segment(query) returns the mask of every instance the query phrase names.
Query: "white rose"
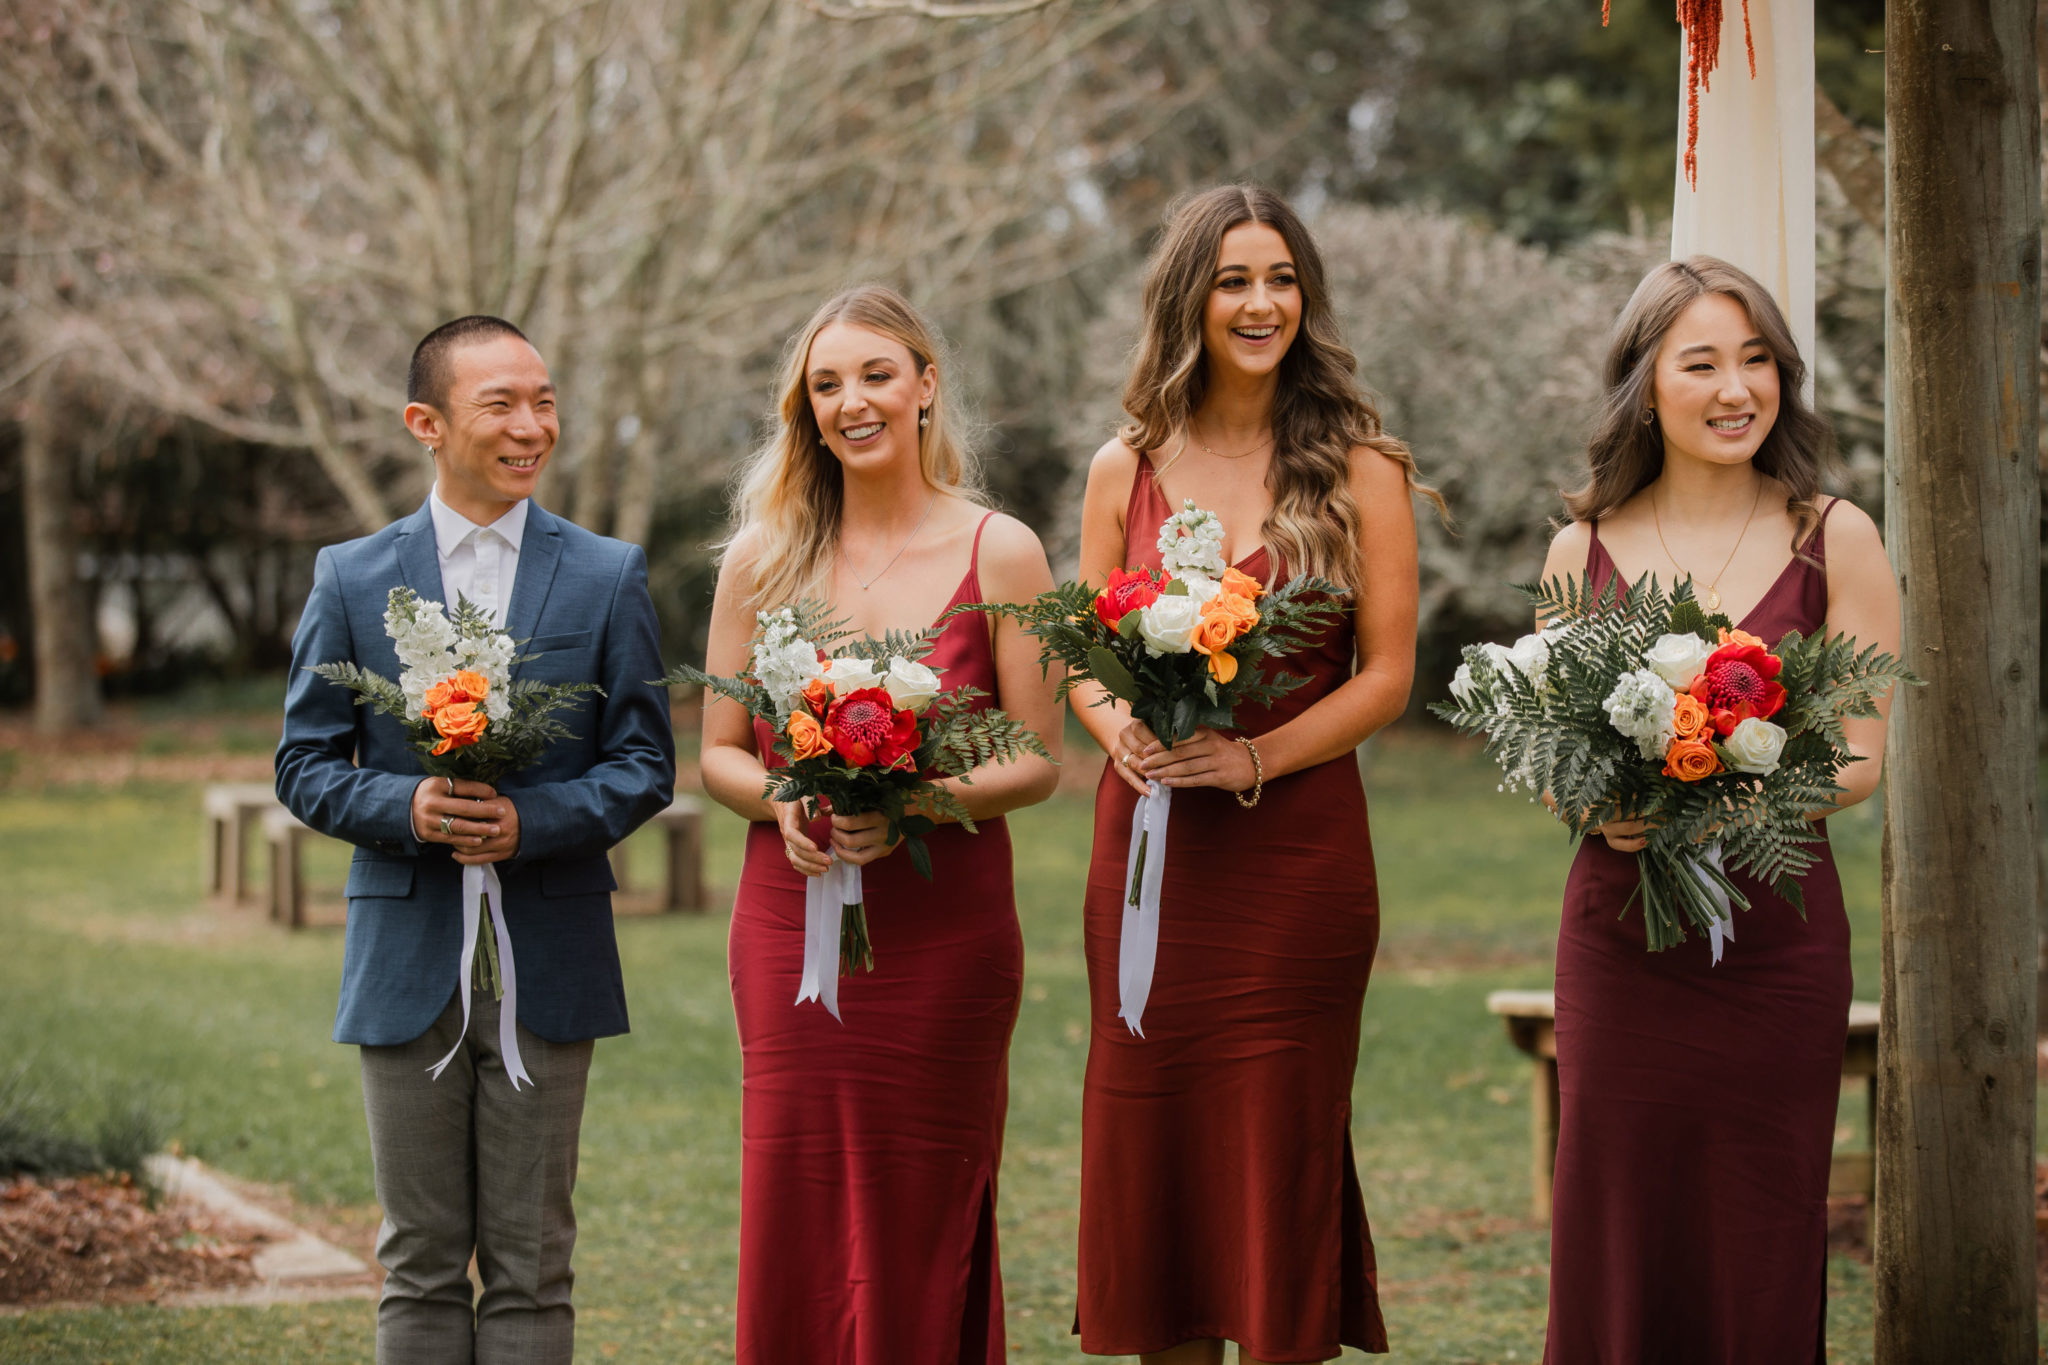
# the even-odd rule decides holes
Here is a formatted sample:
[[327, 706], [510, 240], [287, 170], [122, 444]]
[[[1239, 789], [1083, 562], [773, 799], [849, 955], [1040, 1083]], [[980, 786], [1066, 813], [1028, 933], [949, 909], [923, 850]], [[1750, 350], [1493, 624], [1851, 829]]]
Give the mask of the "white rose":
[[1644, 654], [1644, 663], [1674, 689], [1684, 689], [1693, 681], [1714, 649], [1697, 635], [1690, 633], [1661, 635]]
[[940, 691], [938, 674], [922, 664], [897, 656], [891, 660], [884, 684], [895, 707], [921, 713]]
[[855, 690], [880, 686], [883, 676], [872, 661], [852, 656], [841, 656], [831, 660], [822, 674], [836, 694], [843, 695]]
[[1462, 706], [1470, 708], [1478, 698], [1478, 686], [1469, 663], [1460, 663], [1450, 684], [1450, 691], [1455, 700]]
[[1721, 744], [1735, 771], [1765, 776], [1776, 770], [1787, 737], [1784, 728], [1766, 720], [1752, 717], [1741, 721]]
[[1186, 585], [1188, 596], [1194, 599], [1198, 606], [1209, 601], [1221, 592], [1221, 584], [1219, 580], [1200, 573], [1190, 571], [1182, 575], [1180, 581]]
[[1161, 596], [1139, 611], [1139, 634], [1154, 655], [1162, 655], [1189, 652], [1191, 638], [1199, 622], [1200, 603], [1190, 594], [1170, 594]]
[[1512, 666], [1508, 647], [1494, 642], [1483, 642], [1479, 647], [1496, 675], [1503, 673]]
[[1549, 641], [1540, 633], [1531, 633], [1521, 637], [1506, 652], [1506, 660], [1534, 686], [1540, 688], [1544, 682], [1550, 655]]

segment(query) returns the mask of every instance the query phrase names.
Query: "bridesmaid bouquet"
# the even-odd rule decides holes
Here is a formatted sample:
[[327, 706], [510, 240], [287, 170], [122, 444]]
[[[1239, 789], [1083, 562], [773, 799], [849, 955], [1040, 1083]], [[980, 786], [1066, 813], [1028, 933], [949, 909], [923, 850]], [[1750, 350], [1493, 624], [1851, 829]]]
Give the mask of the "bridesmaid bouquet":
[[[427, 775], [497, 784], [504, 776], [535, 764], [550, 744], [573, 734], [555, 715], [560, 709], [574, 709], [581, 694], [604, 692], [596, 683], [548, 683], [510, 678], [512, 667], [532, 656], [516, 655], [516, 641], [496, 630], [484, 610], [460, 596], [452, 615], [439, 603], [421, 598], [403, 585], [389, 591], [384, 625], [402, 667], [396, 683], [347, 661], [312, 666], [312, 672], [356, 694], [356, 702], [399, 720]], [[473, 977], [507, 1005], [501, 1013], [500, 1041], [510, 1078], [531, 1084], [516, 1044], [516, 973], [502, 911], [502, 889], [494, 864], [463, 867], [463, 942], [458, 992], [463, 1002], [465, 1034], [470, 998], [466, 983]], [[480, 938], [481, 921], [487, 912], [493, 932]], [[454, 1056], [453, 1050], [432, 1069], [435, 1078]]]
[[[943, 691], [939, 673], [919, 662], [934, 646], [946, 618], [921, 632], [890, 632], [881, 640], [857, 637], [815, 601], [759, 613], [748, 674], [722, 678], [685, 665], [659, 682], [700, 686], [736, 702], [774, 734], [772, 749], [787, 765], [769, 770], [764, 796], [775, 802], [809, 801], [843, 815], [879, 812], [886, 818], [888, 840], [901, 840], [917, 872], [928, 880], [934, 875], [925, 838], [945, 815], [975, 833], [975, 825], [959, 797], [930, 777], [960, 777], [983, 763], [1007, 763], [1028, 754], [1051, 758], [1040, 737], [1000, 710], [972, 708], [985, 693], [967, 685]], [[805, 968], [797, 1003], [818, 998], [837, 1019], [837, 976], [874, 968], [859, 868], [834, 859], [828, 872], [807, 885]], [[836, 970], [826, 971], [824, 946], [835, 945]]]
[[[1070, 580], [1027, 603], [982, 607], [1014, 616], [1041, 644], [1041, 665], [1062, 664], [1066, 673], [1056, 693], [1061, 700], [1082, 681], [1097, 681], [1170, 747], [1191, 737], [1197, 728], [1231, 729], [1238, 703], [1269, 704], [1305, 682], [1305, 676], [1266, 668], [1265, 663], [1310, 646], [1346, 610], [1344, 590], [1323, 578], [1300, 575], [1271, 590], [1223, 561], [1221, 519], [1188, 500], [1158, 531], [1162, 569], [1111, 570], [1108, 584], [1098, 591]], [[1160, 888], [1172, 789], [1154, 783], [1134, 809], [1120, 965], [1121, 1017], [1138, 1034], [1155, 961]]]
[[1842, 725], [1848, 716], [1876, 716], [1878, 702], [1895, 684], [1919, 682], [1898, 659], [1841, 635], [1788, 636], [1774, 649], [1695, 601], [1689, 579], [1667, 597], [1648, 575], [1624, 590], [1618, 579], [1597, 597], [1576, 577], [1518, 587], [1550, 624], [1508, 646], [1490, 643], [1466, 646], [1447, 701], [1431, 704], [1431, 711], [1466, 733], [1482, 733], [1506, 776], [1502, 789], [1548, 793], [1575, 838], [1612, 820], [1639, 819], [1648, 823], [1648, 846], [1637, 855], [1649, 950], [1658, 952], [1685, 940], [1686, 925], [1708, 932], [1715, 962], [1733, 931], [1732, 910], [1750, 903], [1728, 874], [1744, 869], [1804, 913], [1798, 877], [1816, 861], [1811, 818], [1832, 804], [1843, 768], [1853, 760]]

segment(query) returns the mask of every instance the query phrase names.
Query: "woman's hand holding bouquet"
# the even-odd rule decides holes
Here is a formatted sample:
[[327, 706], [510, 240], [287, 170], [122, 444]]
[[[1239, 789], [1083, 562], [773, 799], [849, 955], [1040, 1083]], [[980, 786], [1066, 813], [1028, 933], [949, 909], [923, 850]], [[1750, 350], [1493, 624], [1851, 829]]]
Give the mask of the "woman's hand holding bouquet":
[[[859, 868], [902, 843], [919, 874], [930, 880], [933, 870], [924, 837], [948, 818], [975, 831], [966, 806], [940, 779], [971, 782], [970, 770], [985, 763], [1006, 763], [1027, 754], [1051, 758], [1038, 736], [998, 709], [974, 707], [985, 694], [971, 686], [945, 690], [939, 673], [923, 665], [945, 622], [919, 633], [891, 632], [882, 639], [857, 638], [818, 603], [809, 601], [759, 615], [748, 674], [725, 679], [684, 665], [671, 672], [661, 683], [697, 685], [735, 701], [773, 734], [772, 752], [784, 762], [769, 769], [763, 795], [772, 803], [796, 867], [808, 877], [805, 973], [797, 1003], [816, 998], [837, 1018], [837, 976], [874, 967]], [[829, 809], [834, 827], [831, 853], [817, 849], [805, 833], [806, 812]], [[827, 971], [826, 945], [837, 964]]]
[[1647, 575], [1625, 590], [1618, 580], [1596, 598], [1578, 578], [1520, 587], [1549, 625], [1511, 645], [1469, 645], [1451, 686], [1453, 700], [1429, 708], [1462, 731], [1481, 734], [1506, 775], [1503, 789], [1540, 792], [1576, 838], [1604, 828], [1619, 846], [1637, 839], [1648, 946], [1654, 952], [1684, 941], [1686, 925], [1709, 932], [1715, 962], [1732, 930], [1732, 910], [1750, 903], [1728, 874], [1744, 870], [1795, 906], [1802, 906], [1798, 877], [1814, 863], [1812, 820], [1832, 809], [1842, 769], [1856, 759], [1843, 733], [1844, 718], [1877, 715], [1877, 703], [1897, 682], [1918, 683], [1898, 659], [1842, 636], [1789, 634], [1775, 649], [1699, 606], [1687, 580], [1668, 598]]

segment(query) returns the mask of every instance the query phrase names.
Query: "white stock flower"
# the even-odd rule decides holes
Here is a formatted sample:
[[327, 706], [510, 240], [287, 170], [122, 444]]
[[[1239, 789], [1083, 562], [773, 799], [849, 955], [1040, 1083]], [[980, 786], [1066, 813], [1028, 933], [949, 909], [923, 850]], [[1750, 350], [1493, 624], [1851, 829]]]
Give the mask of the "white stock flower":
[[1186, 499], [1182, 511], [1171, 516], [1162, 524], [1157, 543], [1164, 571], [1177, 577], [1192, 573], [1220, 580], [1226, 567], [1222, 556], [1223, 526], [1215, 514], [1198, 508], [1192, 499]]
[[1644, 663], [1674, 689], [1684, 689], [1693, 681], [1714, 649], [1697, 635], [1689, 633], [1662, 634], [1644, 654]]
[[837, 694], [842, 695], [856, 690], [881, 686], [883, 676], [872, 661], [850, 655], [832, 658], [822, 674]]
[[1188, 572], [1181, 576], [1180, 581], [1186, 585], [1188, 594], [1199, 605], [1207, 602], [1217, 596], [1223, 590], [1220, 581], [1205, 574], [1196, 572]]
[[939, 690], [939, 677], [935, 671], [919, 663], [900, 657], [889, 660], [889, 667], [883, 683], [895, 707], [919, 713], [935, 698]]
[[1192, 636], [1199, 623], [1200, 603], [1189, 594], [1163, 594], [1152, 603], [1140, 609], [1138, 630], [1142, 639], [1154, 656], [1190, 652]]
[[1752, 717], [1741, 720], [1721, 744], [1735, 771], [1766, 776], [1777, 769], [1787, 736], [1783, 728], [1770, 721]]
[[1637, 742], [1643, 758], [1659, 757], [1675, 733], [1673, 714], [1676, 704], [1676, 693], [1661, 677], [1647, 670], [1635, 670], [1621, 676], [1603, 706], [1616, 730]]
[[779, 720], [786, 720], [806, 686], [822, 673], [813, 643], [792, 634], [786, 634], [772, 645], [767, 637], [756, 648], [753, 660], [753, 674], [767, 694]]

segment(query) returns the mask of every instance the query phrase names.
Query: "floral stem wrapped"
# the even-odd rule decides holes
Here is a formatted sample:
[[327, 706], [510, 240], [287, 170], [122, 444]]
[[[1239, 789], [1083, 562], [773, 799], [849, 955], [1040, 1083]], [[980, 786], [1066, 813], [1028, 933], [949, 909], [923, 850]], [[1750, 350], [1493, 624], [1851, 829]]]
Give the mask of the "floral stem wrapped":
[[1575, 839], [1614, 820], [1645, 821], [1648, 845], [1637, 855], [1648, 947], [1655, 952], [1685, 941], [1687, 926], [1720, 936], [1749, 901], [1730, 874], [1744, 871], [1804, 913], [1799, 878], [1816, 860], [1813, 818], [1834, 806], [1842, 770], [1855, 759], [1843, 729], [1847, 717], [1878, 715], [1877, 704], [1895, 684], [1919, 682], [1898, 659], [1840, 635], [1789, 633], [1774, 649], [1697, 604], [1689, 579], [1668, 596], [1648, 574], [1629, 587], [1615, 580], [1597, 597], [1578, 577], [1518, 587], [1549, 625], [1513, 644], [1466, 646], [1451, 697], [1429, 709], [1464, 732], [1483, 734], [1511, 789], [1548, 794]]
[[[933, 870], [925, 838], [944, 816], [975, 832], [974, 821], [957, 795], [934, 779], [953, 777], [970, 784], [971, 770], [983, 764], [1012, 762], [1028, 754], [1051, 760], [1042, 739], [1004, 712], [974, 705], [987, 694], [968, 685], [944, 689], [940, 673], [922, 664], [944, 627], [944, 620], [921, 632], [890, 632], [880, 639], [858, 636], [814, 600], [759, 614], [748, 674], [721, 678], [692, 667], [680, 666], [660, 681], [667, 685], [695, 685], [735, 701], [774, 735], [772, 749], [784, 765], [769, 768], [763, 796], [773, 802], [806, 802], [842, 815], [881, 813], [889, 842], [901, 840], [918, 874], [930, 880]], [[836, 908], [844, 915], [837, 947], [839, 975], [874, 967], [864, 903], [857, 897]]]

